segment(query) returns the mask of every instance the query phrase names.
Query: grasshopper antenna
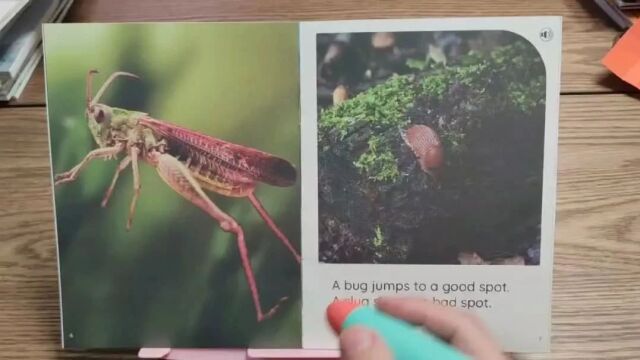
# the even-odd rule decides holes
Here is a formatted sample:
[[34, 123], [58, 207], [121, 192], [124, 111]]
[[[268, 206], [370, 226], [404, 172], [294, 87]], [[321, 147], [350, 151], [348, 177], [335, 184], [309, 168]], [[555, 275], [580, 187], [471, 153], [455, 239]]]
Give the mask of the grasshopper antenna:
[[92, 89], [93, 75], [99, 72], [95, 69], [92, 69], [88, 71], [86, 79], [86, 105], [88, 109], [91, 104], [92, 100]]
[[[134, 74], [121, 71], [117, 71], [119, 72], [115, 72], [106, 80], [98, 91], [96, 95], [88, 104], [90, 105], [94, 105], [99, 102], [100, 99], [106, 90], [115, 79], [120, 76], [125, 76], [137, 79], [140, 79], [140, 77]], [[88, 81], [87, 86], [88, 86], [87, 91], [89, 91], [90, 81]], [[92, 73], [90, 70], [88, 77], [89, 79]], [[86, 97], [89, 99], [91, 96]]]

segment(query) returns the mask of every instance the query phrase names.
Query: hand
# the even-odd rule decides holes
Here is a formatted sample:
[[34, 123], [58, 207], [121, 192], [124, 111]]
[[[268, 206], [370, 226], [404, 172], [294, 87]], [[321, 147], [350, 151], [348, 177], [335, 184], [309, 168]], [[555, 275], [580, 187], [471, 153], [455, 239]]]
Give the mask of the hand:
[[[485, 326], [474, 314], [435, 304], [424, 299], [412, 298], [390, 298], [381, 298], [375, 303], [378, 309], [393, 316], [414, 324], [422, 326], [429, 332], [441, 338], [476, 360], [507, 360], [508, 358], [502, 351]], [[344, 360], [393, 360], [393, 356], [381, 338], [374, 331], [361, 327], [355, 326], [344, 331], [340, 335], [340, 346]]]

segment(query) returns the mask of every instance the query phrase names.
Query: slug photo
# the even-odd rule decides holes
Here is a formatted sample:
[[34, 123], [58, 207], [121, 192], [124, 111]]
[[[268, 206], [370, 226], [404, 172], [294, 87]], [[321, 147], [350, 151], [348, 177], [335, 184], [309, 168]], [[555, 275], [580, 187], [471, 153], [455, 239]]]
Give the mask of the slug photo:
[[319, 261], [326, 263], [456, 264], [465, 265], [539, 265], [546, 93], [545, 66], [536, 48], [525, 39], [506, 31], [446, 31], [432, 32], [327, 33], [317, 35], [317, 68]]

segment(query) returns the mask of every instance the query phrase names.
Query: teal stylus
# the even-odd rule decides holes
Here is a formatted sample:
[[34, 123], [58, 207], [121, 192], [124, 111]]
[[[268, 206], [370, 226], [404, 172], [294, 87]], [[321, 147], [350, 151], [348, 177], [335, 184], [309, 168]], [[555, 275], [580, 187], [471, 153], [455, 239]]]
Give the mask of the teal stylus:
[[347, 301], [334, 301], [327, 309], [327, 316], [332, 327], [338, 333], [352, 326], [362, 326], [375, 331], [390, 349], [396, 360], [471, 360], [471, 358], [451, 346], [437, 337], [428, 333], [423, 329], [388, 315], [370, 306], [363, 306]]

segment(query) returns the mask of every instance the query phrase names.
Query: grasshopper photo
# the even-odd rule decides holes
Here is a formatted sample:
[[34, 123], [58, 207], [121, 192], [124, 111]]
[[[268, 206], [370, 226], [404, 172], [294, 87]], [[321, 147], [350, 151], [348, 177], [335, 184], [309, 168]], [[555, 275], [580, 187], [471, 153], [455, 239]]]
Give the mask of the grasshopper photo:
[[159, 175], [169, 187], [213, 218], [225, 232], [231, 233], [235, 236], [245, 276], [251, 292], [258, 322], [269, 318], [276, 312], [284, 297], [275, 305], [264, 312], [260, 300], [260, 294], [256, 283], [245, 240], [242, 225], [215, 204], [204, 191], [209, 191], [228, 197], [247, 198], [272, 232], [285, 246], [299, 264], [301, 260], [300, 255], [283, 232], [277, 226], [254, 192], [259, 182], [280, 187], [293, 186], [297, 179], [297, 171], [289, 161], [259, 150], [225, 141], [154, 118], [145, 113], [108, 106], [99, 101], [116, 77], [140, 78], [136, 75], [120, 71], [111, 74], [93, 97], [92, 80], [98, 70], [89, 70], [86, 79], [86, 106], [85, 113], [88, 126], [98, 148], [89, 152], [82, 161], [68, 171], [55, 175], [54, 182], [56, 186], [76, 180], [81, 170], [94, 159], [120, 159], [114, 175], [101, 203], [102, 207], [106, 207], [116, 185], [119, 175], [130, 166], [132, 170], [134, 194], [130, 204], [126, 228], [131, 228], [138, 198], [141, 192], [139, 161], [144, 162], [154, 167]]

